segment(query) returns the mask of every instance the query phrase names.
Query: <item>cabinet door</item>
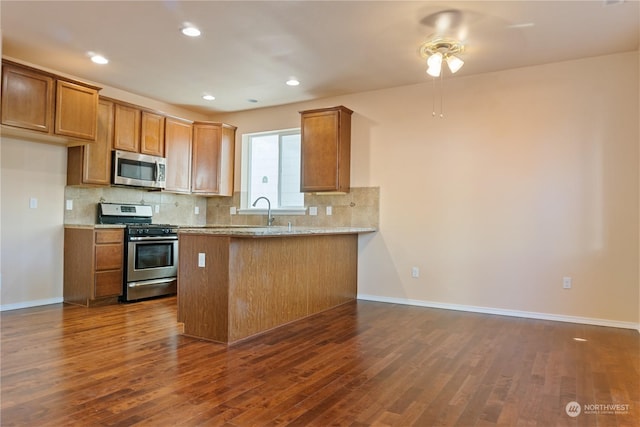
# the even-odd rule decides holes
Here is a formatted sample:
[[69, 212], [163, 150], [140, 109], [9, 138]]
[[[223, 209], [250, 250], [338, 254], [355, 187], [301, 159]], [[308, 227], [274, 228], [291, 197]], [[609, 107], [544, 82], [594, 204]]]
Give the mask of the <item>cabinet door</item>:
[[192, 123], [190, 122], [167, 117], [165, 125], [165, 145], [166, 167], [166, 191], [190, 193], [191, 189], [191, 161], [192, 139]]
[[98, 107], [98, 124], [96, 142], [83, 146], [84, 150], [83, 167], [83, 175], [82, 180], [84, 184], [103, 185], [110, 185], [112, 157], [113, 125], [113, 103], [109, 101], [100, 100]]
[[4, 64], [2, 68], [2, 124], [27, 129], [48, 133], [52, 132], [54, 79], [49, 76], [18, 67]]
[[140, 144], [140, 132], [141, 112], [139, 109], [119, 104], [115, 104], [114, 127], [114, 149], [136, 152], [139, 152]]
[[92, 141], [96, 140], [98, 99], [98, 90], [62, 80], [57, 80], [56, 97], [55, 134]]
[[352, 111], [343, 107], [331, 108], [301, 112], [301, 192], [340, 191], [345, 192], [349, 190], [350, 172], [350, 120]]
[[156, 114], [149, 112], [143, 111], [141, 115], [140, 153], [164, 157], [165, 133], [164, 123], [165, 119], [162, 115]]
[[204, 124], [194, 124], [193, 129], [193, 152], [192, 175], [192, 193], [201, 193], [216, 194], [219, 190], [219, 174], [220, 154], [221, 138], [222, 130], [220, 125]]

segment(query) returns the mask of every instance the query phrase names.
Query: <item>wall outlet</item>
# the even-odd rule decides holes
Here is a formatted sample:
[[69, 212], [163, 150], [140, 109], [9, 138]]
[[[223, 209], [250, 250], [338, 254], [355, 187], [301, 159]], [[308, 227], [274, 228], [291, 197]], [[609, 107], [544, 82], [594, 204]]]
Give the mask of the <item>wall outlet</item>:
[[570, 277], [563, 277], [563, 289], [571, 289], [572, 287], [572, 278]]
[[200, 211], [198, 206], [195, 206], [194, 211], [195, 215], [199, 215], [199, 213]]
[[411, 272], [411, 277], [414, 278], [418, 278], [419, 276], [419, 267], [412, 267]]
[[159, 205], [155, 205], [154, 207], [154, 211], [155, 213], [159, 213], [160, 211], [160, 207]]
[[317, 214], [317, 207], [309, 207], [309, 215], [314, 216], [318, 215]]
[[34, 197], [31, 197], [29, 201], [29, 208], [32, 209], [36, 209], [38, 206], [38, 199]]
[[326, 214], [327, 216], [331, 216], [332, 214], [332, 206], [326, 206]]
[[65, 203], [65, 209], [69, 211], [73, 210], [73, 200], [71, 199], [67, 199]]
[[198, 267], [205, 267], [205, 253], [198, 253]]
[[237, 208], [235, 206], [231, 206], [233, 207], [230, 207], [230, 215], [236, 215], [237, 213]]

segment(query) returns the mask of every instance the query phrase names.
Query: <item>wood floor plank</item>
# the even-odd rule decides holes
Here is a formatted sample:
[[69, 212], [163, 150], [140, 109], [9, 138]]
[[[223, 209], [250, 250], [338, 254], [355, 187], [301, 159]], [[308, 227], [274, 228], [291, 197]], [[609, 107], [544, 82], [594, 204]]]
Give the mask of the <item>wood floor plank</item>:
[[[60, 304], [1, 313], [0, 425], [5, 426], [284, 426], [559, 426], [640, 426], [640, 338], [637, 331], [359, 301], [343, 305], [230, 346], [186, 337], [176, 319], [176, 298], [166, 298], [133, 304], [88, 308]], [[564, 412], [567, 402], [602, 405], [613, 404], [628, 405], [628, 411], [595, 411], [572, 418]]]

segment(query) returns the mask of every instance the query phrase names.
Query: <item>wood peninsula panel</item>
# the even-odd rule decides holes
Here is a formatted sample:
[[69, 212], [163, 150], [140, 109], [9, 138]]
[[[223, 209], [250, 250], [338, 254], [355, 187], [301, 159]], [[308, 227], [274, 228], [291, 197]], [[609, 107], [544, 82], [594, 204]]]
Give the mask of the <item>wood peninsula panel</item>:
[[[184, 334], [221, 342], [235, 342], [355, 299], [357, 288], [357, 234], [308, 235], [257, 237], [240, 237], [192, 233], [180, 233], [180, 254], [178, 274], [178, 321], [184, 322]], [[198, 267], [198, 253], [205, 253], [205, 267]]]
[[313, 258], [308, 249], [309, 245], [308, 238], [287, 238], [241, 239], [231, 239], [229, 278], [229, 341], [232, 342], [281, 325], [303, 317], [307, 315], [307, 290], [310, 285], [308, 270]]
[[357, 235], [347, 234], [348, 235], [317, 236], [311, 241], [312, 245], [310, 249], [312, 260], [310, 264], [312, 270], [307, 276], [314, 282], [309, 282], [308, 295], [308, 309], [310, 314], [322, 311], [355, 299], [357, 295], [357, 253], [358, 239]]
[[[181, 234], [179, 238], [180, 252], [178, 270], [178, 321], [184, 323], [184, 334], [204, 338], [216, 341], [228, 342], [228, 305], [229, 237], [222, 236], [189, 235]], [[205, 267], [198, 267], [198, 253], [205, 253]]]

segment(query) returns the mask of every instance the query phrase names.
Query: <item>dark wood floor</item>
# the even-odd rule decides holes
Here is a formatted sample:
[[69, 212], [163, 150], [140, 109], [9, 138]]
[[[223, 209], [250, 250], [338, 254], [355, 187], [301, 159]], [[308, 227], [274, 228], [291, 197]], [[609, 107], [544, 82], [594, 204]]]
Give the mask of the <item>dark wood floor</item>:
[[[302, 426], [439, 425], [484, 426], [503, 425], [544, 426], [640, 426], [640, 340], [638, 331], [486, 315], [361, 301], [342, 306], [229, 347], [183, 336], [176, 320], [175, 297], [136, 304], [90, 308], [56, 305], [5, 312], [1, 314], [1, 426], [102, 426], [121, 425], [239, 426], [286, 425]], [[569, 418], [564, 407], [573, 400], [582, 405], [620, 405], [616, 408], [591, 406], [592, 411]]]

